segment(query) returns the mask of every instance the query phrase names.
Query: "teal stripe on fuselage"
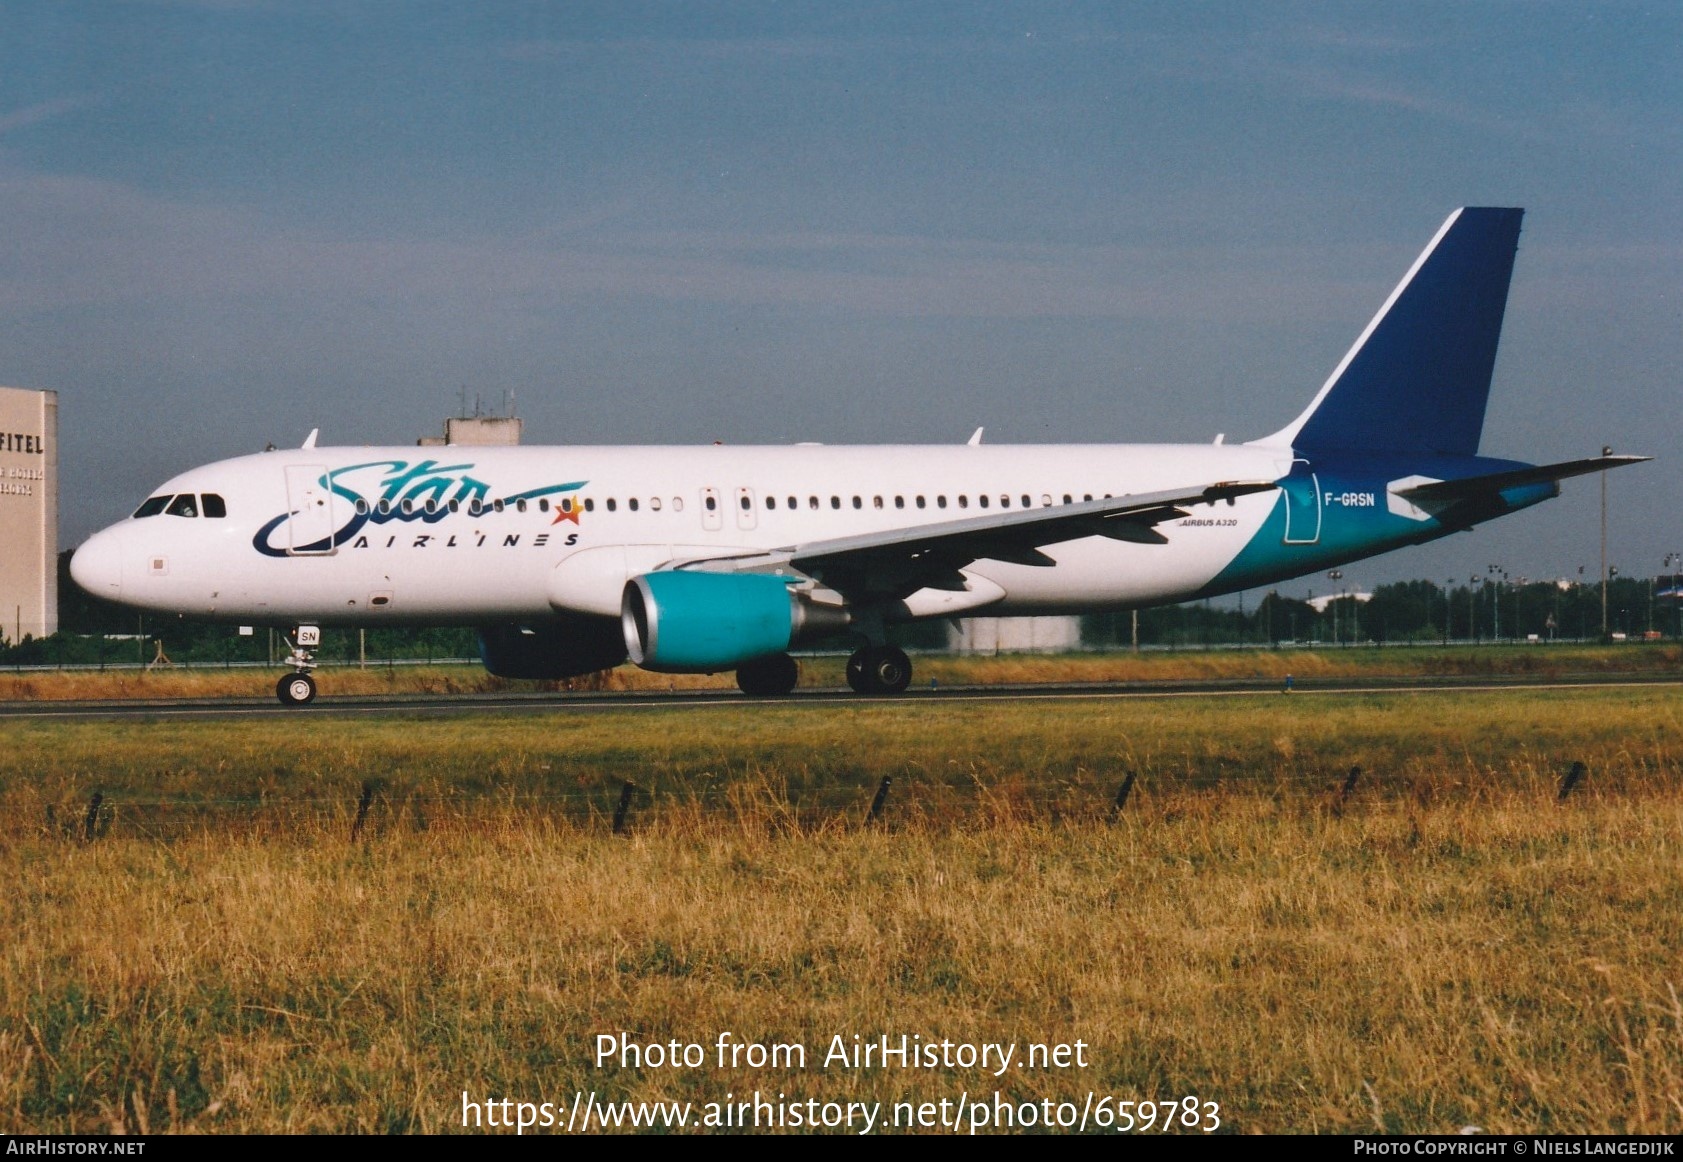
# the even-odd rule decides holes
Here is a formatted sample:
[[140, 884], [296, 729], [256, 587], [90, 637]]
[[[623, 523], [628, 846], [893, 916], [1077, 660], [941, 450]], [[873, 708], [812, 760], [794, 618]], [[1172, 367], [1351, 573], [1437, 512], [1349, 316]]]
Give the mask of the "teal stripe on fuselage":
[[[1307, 468], [1300, 463], [1291, 477], [1281, 480], [1282, 489], [1263, 525], [1232, 561], [1193, 597], [1213, 596], [1280, 582], [1412, 544], [1423, 543], [1553, 497], [1558, 489], [1550, 482], [1502, 491], [1496, 504], [1477, 512], [1464, 508], [1449, 510], [1423, 520], [1392, 512], [1387, 485], [1414, 475], [1440, 480], [1454, 480], [1528, 467], [1518, 462], [1480, 458], [1409, 459], [1321, 457]], [[1303, 495], [1311, 471], [1318, 486], [1319, 534], [1314, 543], [1287, 543], [1291, 486]], [[1292, 514], [1294, 537], [1303, 537], [1302, 507]]]

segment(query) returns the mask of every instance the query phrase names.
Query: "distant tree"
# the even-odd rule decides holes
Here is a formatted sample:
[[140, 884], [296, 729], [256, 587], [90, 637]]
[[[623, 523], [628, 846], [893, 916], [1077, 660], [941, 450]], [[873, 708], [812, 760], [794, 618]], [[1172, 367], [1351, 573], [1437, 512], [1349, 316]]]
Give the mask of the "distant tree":
[[1442, 590], [1430, 581], [1417, 580], [1377, 586], [1361, 611], [1361, 626], [1365, 636], [1379, 642], [1415, 640], [1442, 636], [1444, 609]]
[[1314, 608], [1306, 602], [1280, 595], [1276, 590], [1266, 595], [1258, 605], [1254, 617], [1259, 633], [1259, 639], [1272, 643], [1306, 640], [1315, 636], [1315, 627], [1319, 616]]

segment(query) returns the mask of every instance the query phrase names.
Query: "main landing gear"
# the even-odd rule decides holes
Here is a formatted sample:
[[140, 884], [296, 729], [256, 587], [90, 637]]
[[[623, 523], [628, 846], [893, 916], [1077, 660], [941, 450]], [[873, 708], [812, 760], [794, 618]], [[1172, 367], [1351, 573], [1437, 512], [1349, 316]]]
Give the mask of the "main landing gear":
[[[902, 693], [908, 688], [912, 674], [911, 662], [905, 652], [896, 647], [867, 645], [851, 654], [846, 665], [846, 679], [853, 692], [865, 695], [888, 695]], [[736, 677], [739, 688], [750, 697], [780, 697], [788, 694], [796, 687], [799, 671], [797, 663], [785, 653], [753, 660], [737, 668]]]
[[857, 693], [867, 695], [883, 695], [903, 693], [909, 686], [912, 675], [911, 662], [905, 652], [896, 647], [887, 645], [868, 645], [852, 653], [846, 664], [846, 679], [850, 688]]
[[276, 685], [276, 694], [282, 705], [292, 707], [306, 705], [314, 700], [317, 690], [316, 683], [311, 674], [315, 649], [320, 646], [320, 630], [317, 626], [299, 625], [288, 638], [292, 651], [283, 663], [294, 667], [294, 672], [281, 678]]

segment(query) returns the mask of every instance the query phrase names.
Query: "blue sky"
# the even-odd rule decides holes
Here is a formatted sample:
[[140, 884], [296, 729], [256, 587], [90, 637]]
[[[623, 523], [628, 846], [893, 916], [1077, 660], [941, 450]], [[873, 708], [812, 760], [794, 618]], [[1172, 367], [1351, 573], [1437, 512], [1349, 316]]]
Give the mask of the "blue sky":
[[[531, 442], [960, 441], [982, 423], [993, 442], [1238, 440], [1271, 432], [1299, 411], [1449, 211], [1466, 203], [1528, 208], [1484, 450], [1536, 462], [1593, 453], [1605, 443], [1663, 459], [1614, 476], [1613, 558], [1627, 574], [1653, 573], [1683, 539], [1677, 509], [1683, 354], [1683, 8], [1670, 4], [526, 4], [23, 2], [0, 10], [0, 382], [60, 391], [64, 543], [118, 517], [160, 479], [193, 464], [323, 432], [324, 443], [406, 442], [435, 430], [465, 390], [495, 404], [513, 392]], [[1591, 478], [1552, 503], [1469, 534], [1346, 569], [1357, 582], [1468, 575], [1498, 561], [1514, 576], [1560, 576], [1596, 561], [1598, 489]]]

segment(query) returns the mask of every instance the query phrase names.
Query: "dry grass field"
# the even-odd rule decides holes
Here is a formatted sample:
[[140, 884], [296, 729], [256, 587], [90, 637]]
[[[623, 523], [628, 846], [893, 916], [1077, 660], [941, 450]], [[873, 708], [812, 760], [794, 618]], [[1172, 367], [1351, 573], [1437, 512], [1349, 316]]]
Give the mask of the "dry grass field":
[[[1613, 690], [953, 704], [924, 700], [427, 719], [7, 724], [0, 754], [0, 925], [0, 1132], [459, 1130], [463, 1095], [570, 1105], [574, 1096], [704, 1102], [761, 1094], [839, 1102], [986, 1099], [1184, 1098], [1218, 1102], [1224, 1132], [1683, 1131], [1683, 699], [1670, 687]], [[1087, 1045], [1087, 1065], [1035, 1070], [824, 1068], [824, 1050], [834, 1035]], [[596, 1068], [593, 1037], [625, 1030], [643, 1042], [741, 1040], [805, 1045], [807, 1067]], [[636, 783], [622, 835], [610, 823], [626, 780]], [[893, 780], [880, 820], [865, 817], [883, 777]], [[1560, 779], [1576, 761], [1587, 773], [1563, 801]], [[1138, 780], [1120, 813], [1112, 805], [1128, 773]]]

